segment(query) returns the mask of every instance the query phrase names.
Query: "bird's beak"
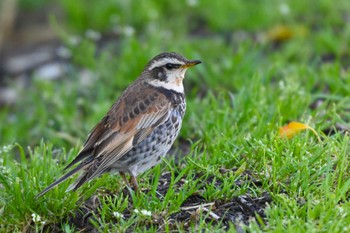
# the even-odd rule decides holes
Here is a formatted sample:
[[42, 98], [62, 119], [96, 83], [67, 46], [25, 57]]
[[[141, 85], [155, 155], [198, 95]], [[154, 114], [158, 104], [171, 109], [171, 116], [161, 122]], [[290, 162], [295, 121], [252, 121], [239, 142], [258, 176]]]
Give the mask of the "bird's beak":
[[187, 63], [183, 65], [182, 68], [188, 68], [196, 65], [202, 63], [200, 60], [191, 60], [187, 62], [185, 62]]

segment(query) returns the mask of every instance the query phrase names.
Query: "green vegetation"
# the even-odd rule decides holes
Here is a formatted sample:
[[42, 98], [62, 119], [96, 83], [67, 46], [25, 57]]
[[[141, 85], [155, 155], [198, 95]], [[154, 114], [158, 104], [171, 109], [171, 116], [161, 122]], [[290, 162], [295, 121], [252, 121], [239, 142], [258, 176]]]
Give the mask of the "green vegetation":
[[[349, 1], [322, 0], [315, 2], [299, 0], [289, 1], [255, 1], [231, 0], [219, 1], [195, 0], [162, 2], [154, 1], [105, 1], [59, 0], [54, 3], [65, 13], [62, 23], [51, 16], [52, 25], [72, 54], [71, 65], [66, 77], [58, 80], [44, 80], [34, 76], [29, 87], [21, 91], [16, 105], [0, 108], [0, 232], [16, 232], [20, 231], [49, 232], [55, 231], [74, 232], [80, 227], [73, 220], [78, 219], [91, 195], [99, 200], [86, 226], [95, 228], [102, 232], [131, 231], [142, 232], [181, 230], [198, 231], [235, 231], [238, 224], [209, 216], [209, 211], [195, 209], [190, 221], [183, 221], [175, 216], [183, 210], [183, 202], [196, 195], [204, 199], [203, 203], [228, 202], [243, 194], [257, 199], [267, 192], [272, 199], [265, 207], [265, 216], [252, 215], [250, 221], [238, 225], [247, 231], [280, 232], [345, 232], [349, 230], [350, 152], [350, 75], [349, 70], [350, 44]], [[37, 193], [62, 174], [64, 168], [79, 150], [90, 129], [99, 121], [124, 88], [134, 80], [153, 56], [164, 51], [175, 51], [189, 58], [202, 60], [203, 64], [188, 71], [185, 82], [188, 106], [180, 137], [173, 147], [180, 148], [190, 143], [190, 153], [177, 163], [172, 157], [139, 177], [142, 193], [129, 193], [120, 176], [106, 175], [89, 183], [76, 192], [65, 193], [70, 181], [65, 182], [38, 200], [34, 198]], [[303, 122], [315, 128], [322, 138], [321, 143], [311, 132], [302, 132], [289, 140], [279, 137], [279, 128], [290, 121]], [[86, 31], [91, 29], [104, 35], [117, 33], [117, 37], [101, 46], [87, 35]], [[159, 191], [164, 175], [168, 174], [169, 190]], [[88, 82], [81, 77], [81, 70], [89, 71]], [[36, 1], [37, 5], [30, 7], [40, 7], [45, 1]], [[248, 173], [258, 182], [245, 178]], [[30, 1], [22, 1], [24, 6]]]

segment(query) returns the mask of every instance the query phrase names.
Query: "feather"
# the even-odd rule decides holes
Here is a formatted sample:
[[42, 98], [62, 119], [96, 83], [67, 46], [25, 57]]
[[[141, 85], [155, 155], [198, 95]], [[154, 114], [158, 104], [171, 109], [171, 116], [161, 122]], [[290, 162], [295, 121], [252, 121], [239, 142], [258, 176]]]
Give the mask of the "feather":
[[81, 170], [83, 168], [88, 165], [83, 163], [82, 163], [77, 166], [77, 167], [70, 171], [60, 178], [51, 184], [38, 194], [35, 198], [38, 198], [46, 193], [56, 186], [64, 181]]

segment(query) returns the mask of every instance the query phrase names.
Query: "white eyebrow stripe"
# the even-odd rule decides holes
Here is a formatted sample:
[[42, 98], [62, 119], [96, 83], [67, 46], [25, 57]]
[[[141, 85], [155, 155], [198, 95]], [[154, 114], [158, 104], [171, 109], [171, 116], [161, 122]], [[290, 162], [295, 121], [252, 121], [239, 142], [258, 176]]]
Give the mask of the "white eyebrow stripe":
[[155, 61], [149, 66], [148, 70], [152, 70], [153, 68], [162, 66], [168, 63], [179, 64], [181, 65], [184, 64], [183, 62], [177, 59], [171, 58], [163, 58], [163, 59], [156, 61]]

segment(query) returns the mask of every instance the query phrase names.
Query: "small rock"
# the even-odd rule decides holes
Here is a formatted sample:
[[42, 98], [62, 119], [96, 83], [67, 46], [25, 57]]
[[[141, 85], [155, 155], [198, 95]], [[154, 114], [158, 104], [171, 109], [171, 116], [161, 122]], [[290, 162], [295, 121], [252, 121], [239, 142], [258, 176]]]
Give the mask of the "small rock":
[[6, 73], [12, 74], [16, 74], [23, 73], [27, 71], [31, 70], [45, 62], [53, 60], [55, 56], [55, 54], [51, 49], [47, 48], [42, 48], [44, 49], [37, 50], [30, 53], [24, 54], [19, 55], [8, 58], [4, 63], [4, 69]]
[[58, 79], [64, 75], [65, 71], [65, 65], [61, 63], [57, 62], [53, 63], [46, 64], [40, 67], [35, 71], [34, 75], [37, 79], [42, 80], [54, 80]]
[[10, 105], [15, 103], [17, 99], [18, 95], [17, 91], [12, 88], [5, 87], [7, 88], [1, 88], [0, 91], [0, 105]]

